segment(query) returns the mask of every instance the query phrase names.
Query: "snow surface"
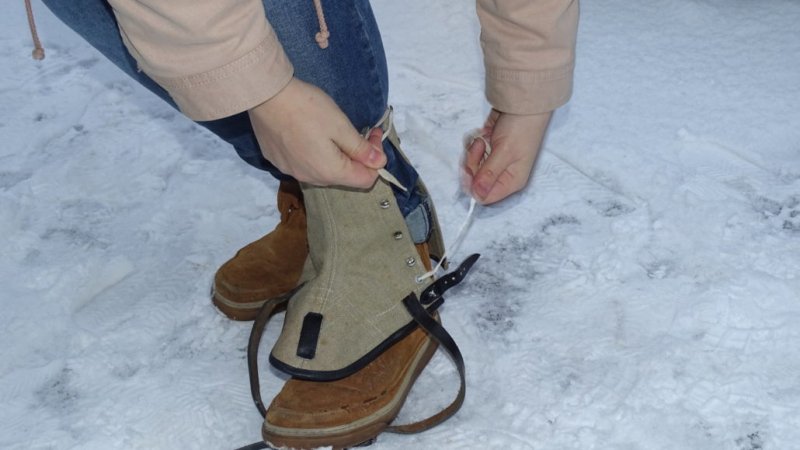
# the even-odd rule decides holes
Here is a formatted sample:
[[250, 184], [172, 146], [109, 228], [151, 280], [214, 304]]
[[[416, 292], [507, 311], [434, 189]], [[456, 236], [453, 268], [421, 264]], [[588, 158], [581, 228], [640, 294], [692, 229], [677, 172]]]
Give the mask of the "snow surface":
[[[445, 424], [418, 436], [382, 435], [372, 449], [438, 448], [583, 449], [800, 449], [800, 39], [800, 2], [785, 0], [584, 1], [573, 97], [556, 115], [530, 188], [501, 205], [480, 210], [459, 256], [478, 251], [484, 255], [466, 282], [449, 296], [442, 317], [463, 350], [468, 368], [468, 395], [462, 411]], [[6, 2], [0, 22], [0, 286], [2, 343], [0, 361], [0, 448], [19, 449], [228, 449], [258, 440], [261, 420], [249, 397], [245, 358], [249, 324], [228, 321], [210, 305], [208, 293], [214, 270], [240, 247], [271, 229], [278, 219], [274, 206], [277, 183], [238, 160], [232, 149], [133, 83], [59, 22], [39, 2], [34, 3], [48, 58], [34, 63], [21, 2]], [[466, 0], [374, 1], [390, 60], [392, 99], [406, 148], [434, 194], [446, 234], [451, 240], [466, 212], [466, 201], [457, 195], [457, 162], [462, 134], [480, 124], [486, 112], [474, 4]], [[411, 394], [402, 417], [419, 417], [448, 402], [457, 381], [448, 358], [438, 355]], [[278, 390], [282, 377], [265, 368], [266, 398]], [[274, 340], [279, 321], [264, 340]]]

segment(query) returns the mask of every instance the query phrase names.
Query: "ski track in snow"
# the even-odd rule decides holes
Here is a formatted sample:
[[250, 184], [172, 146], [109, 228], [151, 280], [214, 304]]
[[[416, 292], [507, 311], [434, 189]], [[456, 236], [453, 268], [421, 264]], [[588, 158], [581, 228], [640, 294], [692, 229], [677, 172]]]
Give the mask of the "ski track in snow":
[[[788, 0], [760, 3], [732, 0], [583, 3], [573, 101], [556, 113], [531, 186], [501, 205], [481, 208], [457, 259], [476, 251], [483, 255], [465, 283], [450, 292], [442, 317], [465, 354], [469, 386], [464, 408], [449, 422], [418, 436], [382, 435], [372, 448], [653, 449], [789, 449], [800, 443], [800, 330], [800, 84], [800, 5]], [[139, 88], [34, 2], [48, 59], [32, 62], [22, 4], [8, 5], [0, 23], [0, 233], [3, 237], [0, 396], [0, 447], [12, 449], [199, 448], [229, 449], [258, 439], [261, 420], [249, 397], [245, 356], [249, 325], [228, 321], [212, 308], [207, 295], [214, 270], [240, 247], [269, 230], [279, 218], [273, 204], [277, 183], [238, 160], [232, 149]], [[461, 136], [481, 123], [486, 112], [474, 4], [460, 1], [374, 1], [389, 60], [396, 123], [406, 148], [434, 194], [446, 237], [451, 239], [466, 214], [466, 200], [456, 193]], [[400, 419], [410, 421], [447, 404], [458, 380], [448, 358], [438, 353], [413, 390]], [[275, 395], [284, 377], [268, 367], [265, 350], [261, 359], [265, 399]], [[266, 331], [265, 342], [273, 342], [280, 327], [280, 318]]]

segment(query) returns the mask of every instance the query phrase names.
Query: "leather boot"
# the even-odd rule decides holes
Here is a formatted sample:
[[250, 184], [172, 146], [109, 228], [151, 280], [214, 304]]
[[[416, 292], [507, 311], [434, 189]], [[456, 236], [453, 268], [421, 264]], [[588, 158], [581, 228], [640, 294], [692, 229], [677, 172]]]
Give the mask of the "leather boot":
[[268, 300], [288, 295], [297, 286], [308, 252], [308, 244], [306, 234], [306, 214], [301, 189], [296, 181], [281, 181], [277, 196], [277, 205], [282, 219], [273, 231], [239, 250], [236, 255], [221, 266], [215, 274], [212, 290], [212, 300], [214, 305], [229, 318], [236, 320], [253, 320], [264, 303]]
[[[369, 442], [390, 426], [400, 410], [415, 380], [437, 350], [437, 344], [422, 328], [417, 328], [358, 371], [344, 378], [332, 381], [312, 381], [293, 378], [287, 382], [268, 408], [262, 430], [263, 440], [275, 448], [307, 449], [331, 446], [335, 449], [347, 448]], [[417, 245], [420, 261], [430, 271], [427, 244]]]

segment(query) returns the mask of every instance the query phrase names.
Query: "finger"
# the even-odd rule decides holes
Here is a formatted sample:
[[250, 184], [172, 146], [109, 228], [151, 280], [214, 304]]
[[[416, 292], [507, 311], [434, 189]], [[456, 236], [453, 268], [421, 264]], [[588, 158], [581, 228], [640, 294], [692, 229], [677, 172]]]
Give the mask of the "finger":
[[500, 176], [513, 162], [508, 155], [512, 152], [507, 152], [502, 148], [495, 148], [491, 155], [487, 158], [476, 172], [473, 179], [472, 188], [473, 193], [477, 196], [479, 200], [484, 202]]
[[371, 188], [374, 184], [378, 177], [377, 171], [367, 167], [357, 161], [353, 161], [344, 156], [346, 160], [344, 163], [345, 169], [341, 171], [337, 174], [337, 178], [332, 184], [364, 189]]
[[377, 150], [381, 158], [377, 160], [375, 165], [362, 162], [369, 167], [376, 169], [382, 168], [386, 165], [387, 161], [386, 157], [383, 151], [383, 130], [379, 128], [375, 128], [370, 131], [367, 140], [372, 147]]
[[481, 201], [482, 204], [489, 204], [497, 202], [520, 190], [524, 186], [520, 186], [519, 177], [515, 175], [511, 169], [503, 171], [497, 179], [490, 191]]
[[335, 145], [331, 143], [330, 153], [331, 157], [327, 161], [323, 168], [312, 177], [313, 181], [310, 183], [322, 186], [342, 186], [365, 189], [371, 187], [378, 177], [377, 171], [367, 167], [357, 161], [352, 160]]
[[344, 153], [351, 159], [373, 169], [383, 168], [386, 163], [386, 158], [381, 147], [381, 134], [380, 130], [372, 130], [368, 140], [363, 137], [351, 126], [349, 124], [339, 128], [339, 133], [334, 138], [334, 142], [339, 148]]
[[483, 139], [476, 138], [472, 141], [467, 150], [465, 161], [465, 168], [469, 174], [473, 177], [480, 167], [486, 150], [486, 145]]

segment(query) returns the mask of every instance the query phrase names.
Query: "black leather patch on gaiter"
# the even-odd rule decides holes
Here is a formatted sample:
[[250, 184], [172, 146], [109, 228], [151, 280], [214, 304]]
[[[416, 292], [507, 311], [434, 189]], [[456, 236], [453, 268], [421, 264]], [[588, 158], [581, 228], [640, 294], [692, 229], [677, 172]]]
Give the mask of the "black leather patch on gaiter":
[[316, 351], [323, 317], [321, 314], [311, 312], [306, 314], [303, 321], [296, 354], [301, 358], [310, 359], [314, 358]]

